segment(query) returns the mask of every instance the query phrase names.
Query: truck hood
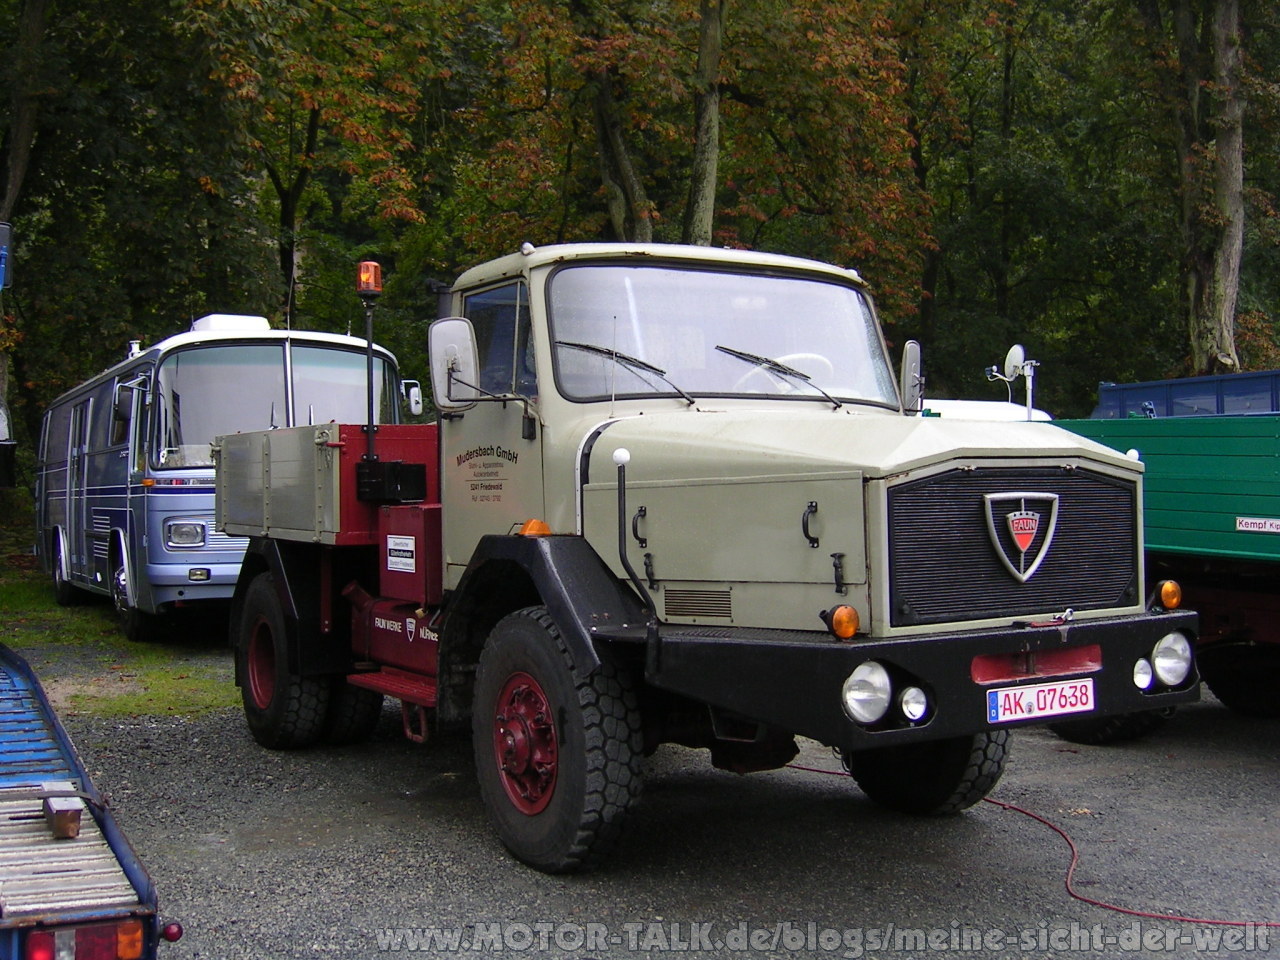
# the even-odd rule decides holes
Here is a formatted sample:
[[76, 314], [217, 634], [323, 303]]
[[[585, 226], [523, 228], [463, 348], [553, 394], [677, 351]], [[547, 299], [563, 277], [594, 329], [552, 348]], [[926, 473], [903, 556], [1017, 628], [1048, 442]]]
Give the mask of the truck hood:
[[907, 417], [891, 413], [819, 409], [779, 411], [743, 410], [650, 413], [609, 422], [601, 428], [592, 450], [592, 474], [609, 467], [614, 450], [625, 447], [631, 455], [630, 475], [635, 479], [734, 478], [765, 475], [861, 472], [866, 479], [881, 478], [957, 460], [1024, 458], [1081, 459], [1141, 473], [1142, 465], [1115, 450], [1045, 422], [975, 421], [949, 418]]

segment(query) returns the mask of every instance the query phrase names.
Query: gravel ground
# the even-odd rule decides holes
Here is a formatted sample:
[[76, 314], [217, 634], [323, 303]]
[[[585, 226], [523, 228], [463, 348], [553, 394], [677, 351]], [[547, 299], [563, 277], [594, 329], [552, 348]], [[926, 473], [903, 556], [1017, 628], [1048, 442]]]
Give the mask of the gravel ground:
[[[1223, 928], [1125, 916], [1069, 899], [1063, 887], [1069, 848], [1049, 827], [987, 802], [958, 817], [919, 821], [874, 808], [845, 778], [793, 769], [741, 777], [713, 770], [700, 752], [665, 746], [649, 762], [645, 797], [615, 858], [597, 871], [570, 877], [546, 877], [512, 862], [494, 838], [479, 799], [466, 738], [452, 737], [418, 747], [399, 736], [399, 713], [389, 708], [374, 740], [358, 747], [272, 753], [252, 743], [236, 710], [194, 718], [64, 718], [90, 770], [157, 883], [164, 916], [184, 923], [186, 936], [160, 953], [167, 958], [375, 957], [411, 951], [443, 956], [622, 957], [693, 953], [755, 957], [846, 956], [1113, 957], [1142, 951], [1161, 956], [1205, 956], [1203, 938], [1228, 933], [1217, 952], [1280, 957], [1280, 931]], [[1076, 885], [1083, 895], [1155, 913], [1243, 921], [1280, 920], [1280, 814], [1280, 724], [1240, 719], [1209, 699], [1181, 711], [1165, 728], [1141, 743], [1108, 748], [1076, 747], [1038, 730], [1020, 731], [996, 799], [1035, 811], [1065, 828], [1081, 849]], [[833, 771], [838, 766], [824, 749], [808, 743], [797, 763]]]

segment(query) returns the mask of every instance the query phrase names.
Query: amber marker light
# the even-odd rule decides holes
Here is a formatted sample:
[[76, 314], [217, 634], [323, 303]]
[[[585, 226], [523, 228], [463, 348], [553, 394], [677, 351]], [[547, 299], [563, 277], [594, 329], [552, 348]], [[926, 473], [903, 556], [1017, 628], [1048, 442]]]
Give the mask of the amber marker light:
[[854, 607], [847, 605], [840, 605], [820, 614], [832, 635], [839, 639], [844, 640], [852, 638], [857, 632], [860, 626], [859, 615]]
[[358, 267], [358, 275], [357, 292], [363, 298], [370, 298], [377, 297], [382, 291], [382, 280], [380, 264], [375, 261], [361, 261]]
[[550, 535], [552, 531], [548, 524], [537, 518], [526, 520], [519, 530], [519, 534], [523, 536], [545, 536]]
[[1182, 591], [1180, 586], [1175, 580], [1164, 580], [1159, 584], [1158, 593], [1160, 601], [1163, 607], [1170, 610], [1178, 609], [1182, 601]]
[[144, 941], [143, 923], [135, 918], [121, 923], [116, 927], [117, 940], [116, 947], [116, 957], [120, 960], [139, 960], [143, 955]]

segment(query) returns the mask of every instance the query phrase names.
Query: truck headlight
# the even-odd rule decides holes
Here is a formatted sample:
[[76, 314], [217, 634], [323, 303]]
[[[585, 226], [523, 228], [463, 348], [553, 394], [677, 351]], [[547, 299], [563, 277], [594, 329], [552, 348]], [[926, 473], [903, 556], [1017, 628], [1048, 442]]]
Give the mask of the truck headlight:
[[1153, 680], [1153, 671], [1151, 662], [1145, 657], [1141, 657], [1135, 663], [1133, 673], [1133, 681], [1136, 687], [1141, 690], [1147, 690], [1152, 686]]
[[166, 544], [171, 547], [195, 547], [204, 546], [206, 539], [206, 527], [204, 523], [187, 521], [171, 521], [166, 524]]
[[927, 695], [922, 688], [914, 686], [908, 686], [903, 689], [898, 698], [899, 708], [903, 716], [912, 723], [916, 723], [923, 719], [927, 713], [929, 705]]
[[887, 670], [876, 661], [868, 661], [859, 665], [849, 676], [843, 684], [842, 693], [843, 706], [847, 714], [859, 723], [868, 724], [874, 723], [882, 718], [888, 709], [892, 698], [892, 686]]
[[1151, 659], [1156, 677], [1163, 684], [1170, 687], [1175, 687], [1183, 682], [1189, 674], [1192, 661], [1191, 643], [1183, 633], [1174, 631], [1164, 636], [1154, 647]]

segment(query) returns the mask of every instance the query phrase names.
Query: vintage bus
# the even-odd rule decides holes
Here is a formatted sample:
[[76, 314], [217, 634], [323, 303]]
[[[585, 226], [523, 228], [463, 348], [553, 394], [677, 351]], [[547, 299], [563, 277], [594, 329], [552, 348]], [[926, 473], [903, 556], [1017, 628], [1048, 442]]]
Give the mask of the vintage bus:
[[[228, 600], [232, 595], [246, 542], [215, 531], [213, 440], [220, 435], [330, 421], [365, 422], [371, 409], [376, 422], [398, 423], [402, 397], [415, 414], [421, 411], [421, 389], [415, 381], [400, 382], [395, 358], [386, 350], [350, 336], [271, 329], [266, 318], [215, 314], [196, 319], [189, 330], [144, 349], [132, 341], [127, 359], [55, 399], [45, 412], [37, 454], [37, 549], [60, 604], [72, 604], [89, 592], [111, 597], [129, 638], [140, 640], [157, 636], [164, 615], [180, 607]], [[373, 403], [366, 388], [370, 368], [373, 375]]]

